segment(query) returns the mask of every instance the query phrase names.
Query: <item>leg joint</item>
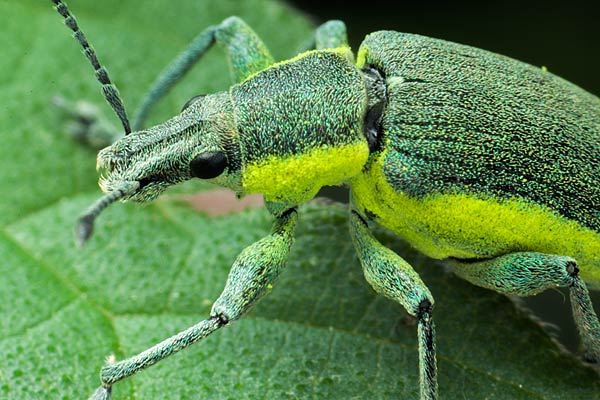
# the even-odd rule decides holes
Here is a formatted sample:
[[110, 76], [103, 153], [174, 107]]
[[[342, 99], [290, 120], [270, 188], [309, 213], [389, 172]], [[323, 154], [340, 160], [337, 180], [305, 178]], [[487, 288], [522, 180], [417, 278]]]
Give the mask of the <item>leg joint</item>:
[[568, 261], [566, 264], [566, 269], [568, 274], [572, 277], [578, 276], [579, 270], [577, 263], [574, 261]]
[[227, 316], [222, 313], [219, 313], [211, 315], [210, 319], [216, 320], [216, 322], [218, 322], [219, 327], [221, 327], [227, 325], [230, 321], [230, 320]]
[[433, 309], [433, 305], [432, 301], [426, 298], [427, 299], [424, 299], [418, 304], [417, 311], [416, 315], [419, 320], [426, 318], [431, 315]]
[[368, 223], [366, 219], [357, 211], [354, 209], [352, 209], [351, 212], [354, 216], [356, 216], [361, 223], [366, 227], [368, 227]]

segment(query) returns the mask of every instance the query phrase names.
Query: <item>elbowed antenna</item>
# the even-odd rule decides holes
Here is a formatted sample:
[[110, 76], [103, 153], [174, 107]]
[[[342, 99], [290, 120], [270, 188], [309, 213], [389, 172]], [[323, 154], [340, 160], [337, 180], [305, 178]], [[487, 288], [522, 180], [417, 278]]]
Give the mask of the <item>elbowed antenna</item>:
[[83, 246], [92, 234], [95, 220], [98, 215], [111, 204], [119, 200], [136, 191], [140, 187], [139, 182], [136, 181], [132, 182], [126, 182], [119, 188], [107, 193], [92, 204], [78, 220], [75, 230], [76, 238], [79, 246]]
[[97, 80], [102, 84], [102, 93], [105, 99], [118, 116], [123, 126], [126, 135], [131, 133], [131, 129], [127, 114], [118, 90], [109, 78], [107, 70], [99, 63], [96, 53], [90, 45], [86, 37], [77, 24], [76, 19], [72, 16], [67, 7], [61, 0], [52, 0], [58, 13], [64, 18], [64, 23], [73, 31], [73, 35], [82, 47], [85, 55], [94, 69]]

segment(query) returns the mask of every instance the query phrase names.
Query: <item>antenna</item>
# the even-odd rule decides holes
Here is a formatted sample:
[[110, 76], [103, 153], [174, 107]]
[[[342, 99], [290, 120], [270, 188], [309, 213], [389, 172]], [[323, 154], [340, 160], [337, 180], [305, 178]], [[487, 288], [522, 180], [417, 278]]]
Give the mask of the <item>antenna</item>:
[[77, 241], [80, 246], [83, 246], [92, 234], [95, 220], [98, 215], [111, 204], [121, 199], [134, 192], [140, 187], [139, 182], [135, 181], [136, 182], [126, 182], [120, 187], [107, 193], [92, 204], [78, 220], [76, 228], [76, 235]]
[[105, 99], [114, 111], [120, 120], [123, 126], [126, 135], [131, 133], [130, 125], [127, 114], [117, 88], [111, 81], [105, 68], [101, 65], [95, 52], [88, 42], [86, 37], [79, 27], [75, 19], [70, 12], [65, 4], [60, 0], [52, 0], [58, 13], [64, 18], [64, 22], [73, 32], [74, 37], [82, 47], [84, 54], [91, 64], [94, 69], [96, 78], [102, 85], [102, 93]]

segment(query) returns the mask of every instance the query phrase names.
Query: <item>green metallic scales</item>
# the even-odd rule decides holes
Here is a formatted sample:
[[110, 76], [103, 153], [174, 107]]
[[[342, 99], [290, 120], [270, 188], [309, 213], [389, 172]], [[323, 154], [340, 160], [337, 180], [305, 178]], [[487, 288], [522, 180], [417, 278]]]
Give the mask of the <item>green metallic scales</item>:
[[[583, 279], [600, 284], [600, 184], [600, 99], [541, 69], [479, 49], [414, 35], [383, 31], [370, 34], [359, 49], [357, 64], [347, 45], [344, 23], [331, 20], [316, 29], [313, 50], [275, 64], [263, 42], [240, 18], [232, 17], [203, 31], [158, 78], [136, 114], [136, 126], [156, 103], [215, 42], [223, 46], [229, 60], [234, 84], [229, 90], [192, 100], [179, 115], [158, 126], [126, 135], [98, 154], [98, 166], [106, 168], [101, 184], [105, 193], [80, 219], [78, 237], [83, 242], [90, 236], [95, 216], [116, 200], [148, 201], [172, 184], [196, 177], [234, 189], [238, 195], [261, 192], [275, 221], [270, 233], [241, 252], [234, 262], [223, 291], [206, 319], [134, 356], [118, 362], [111, 359], [101, 372], [102, 386], [92, 395], [95, 400], [109, 400], [113, 384], [204, 338], [247, 313], [272, 287], [283, 270], [293, 243], [299, 205], [311, 199], [322, 186], [344, 184], [351, 186], [350, 235], [366, 279], [376, 292], [402, 305], [417, 321], [420, 400], [437, 400], [438, 392], [433, 294], [408, 262], [377, 240], [370, 230], [373, 220], [401, 235], [422, 252], [434, 258], [446, 258], [456, 274], [474, 284], [506, 294], [528, 296], [550, 288], [567, 287], [586, 360], [600, 364], [600, 326]], [[63, 2], [53, 0], [97, 72], [104, 71]], [[125, 116], [116, 90], [105, 76], [100, 77], [107, 100], [119, 116]]]
[[141, 189], [125, 198], [142, 202], [152, 200], [169, 187], [175, 184], [192, 178], [189, 166], [191, 159], [190, 154], [201, 148], [207, 151], [223, 151], [227, 153], [231, 163], [225, 174], [217, 178], [214, 182], [235, 188], [236, 175], [240, 169], [239, 150], [232, 144], [234, 127], [231, 115], [231, 104], [227, 92], [221, 92], [206, 97], [192, 104], [180, 114], [157, 126], [136, 132], [129, 135], [100, 151], [97, 158], [97, 167], [105, 169], [99, 185], [106, 192], [116, 190], [123, 181], [141, 181]]
[[268, 202], [278, 203], [284, 209], [303, 203], [314, 197], [322, 186], [340, 185], [359, 172], [369, 156], [368, 143], [363, 133], [364, 117], [368, 102], [367, 87], [361, 72], [354, 64], [354, 58], [348, 46], [341, 46], [337, 48], [309, 51], [269, 67], [250, 76], [246, 80], [230, 89], [236, 132], [239, 142], [242, 163], [241, 178], [242, 194], [261, 193]]
[[389, 106], [383, 118], [384, 141], [389, 145], [383, 172], [395, 190], [419, 198], [432, 194], [461, 193], [505, 199], [518, 198], [535, 205], [542, 205], [590, 229], [600, 230], [600, 99], [572, 84], [544, 70], [480, 49], [416, 35], [387, 31], [370, 34], [363, 43], [360, 52], [366, 52], [367, 63], [383, 71], [388, 83]]
[[362, 134], [363, 118], [366, 102], [366, 90], [361, 72], [354, 66], [351, 52], [346, 48], [332, 50], [316, 51], [304, 53], [293, 59], [272, 66], [252, 76], [245, 81], [232, 87], [230, 91], [235, 111], [235, 123], [240, 139], [245, 163], [256, 163], [273, 156], [280, 157], [302, 154], [323, 146], [336, 147], [365, 140]]

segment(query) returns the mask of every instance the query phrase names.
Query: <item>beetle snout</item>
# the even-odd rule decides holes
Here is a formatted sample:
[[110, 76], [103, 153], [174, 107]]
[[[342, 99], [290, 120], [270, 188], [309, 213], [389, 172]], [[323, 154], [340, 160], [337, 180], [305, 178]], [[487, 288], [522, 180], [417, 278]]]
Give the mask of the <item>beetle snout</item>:
[[109, 173], [113, 171], [118, 165], [123, 163], [124, 156], [120, 155], [113, 152], [111, 147], [107, 147], [99, 152], [97, 156], [96, 165], [96, 169], [98, 170], [102, 169]]
[[131, 161], [135, 156], [136, 153], [140, 153], [146, 148], [152, 146], [153, 142], [149, 141], [148, 130], [140, 130], [132, 133], [119, 139], [109, 146], [99, 151], [97, 158], [96, 169], [102, 169], [109, 173], [119, 169], [124, 169]]
[[190, 149], [178, 142], [171, 143], [158, 143], [154, 145], [134, 150], [130, 148], [125, 150], [114, 145], [103, 150], [98, 155], [97, 166], [103, 170], [100, 185], [104, 192], [109, 192], [121, 186], [123, 182], [138, 183], [137, 189], [129, 195], [127, 199], [137, 201], [148, 201], [153, 199], [170, 186], [191, 178], [189, 168]]

